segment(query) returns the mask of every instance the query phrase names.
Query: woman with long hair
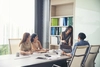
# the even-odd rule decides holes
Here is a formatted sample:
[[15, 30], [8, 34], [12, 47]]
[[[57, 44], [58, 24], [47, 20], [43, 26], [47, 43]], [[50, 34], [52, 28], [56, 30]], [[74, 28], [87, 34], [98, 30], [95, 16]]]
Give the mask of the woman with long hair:
[[[61, 44], [60, 48], [66, 52], [69, 51], [66, 49], [70, 49], [71, 50], [71, 46], [73, 45], [73, 27], [72, 26], [68, 26], [64, 32], [63, 31], [60, 38], [61, 40], [60, 39], [61, 43]], [[71, 51], [70, 51], [70, 52], [71, 52]]]
[[23, 55], [28, 55], [32, 54], [32, 45], [30, 41], [30, 33], [25, 33], [24, 32], [23, 37], [19, 45], [20, 47], [20, 53]]
[[36, 34], [32, 34], [31, 37], [31, 41], [33, 49], [33, 51], [38, 52], [46, 52], [47, 50], [45, 48], [44, 50], [39, 40], [38, 39], [38, 35]]

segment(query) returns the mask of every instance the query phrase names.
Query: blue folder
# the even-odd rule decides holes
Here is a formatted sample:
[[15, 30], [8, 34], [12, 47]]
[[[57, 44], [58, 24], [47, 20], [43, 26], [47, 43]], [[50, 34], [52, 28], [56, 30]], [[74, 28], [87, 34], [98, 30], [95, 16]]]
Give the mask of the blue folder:
[[67, 17], [64, 17], [63, 20], [63, 26], [67, 26]]

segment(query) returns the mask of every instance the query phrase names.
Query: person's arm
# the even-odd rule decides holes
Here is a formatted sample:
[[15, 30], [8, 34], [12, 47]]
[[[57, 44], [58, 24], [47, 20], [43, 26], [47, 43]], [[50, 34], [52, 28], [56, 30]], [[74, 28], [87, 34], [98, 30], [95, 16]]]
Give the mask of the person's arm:
[[33, 47], [31, 42], [31, 53], [33, 53], [34, 52]]
[[32, 53], [29, 51], [24, 51], [24, 49], [21, 43], [20, 48], [20, 53], [23, 55], [28, 55]]
[[34, 45], [33, 43], [32, 46], [33, 52], [35, 52], [39, 51]]
[[44, 49], [43, 48], [39, 40], [38, 39], [38, 44], [40, 49]]
[[68, 45], [69, 43], [69, 46], [72, 46], [71, 40], [71, 36], [69, 39]]
[[21, 50], [20, 53], [23, 55], [28, 55], [33, 54], [29, 51], [26, 52]]
[[63, 52], [63, 54], [70, 57], [74, 55], [75, 49], [75, 47], [79, 44], [76, 43], [73, 48], [71, 53], [67, 53]]
[[60, 38], [60, 42], [66, 43], [66, 41], [64, 40], [62, 40], [62, 34], [61, 32]]
[[70, 57], [72, 56], [71, 53], [65, 53], [64, 50], [62, 54]]

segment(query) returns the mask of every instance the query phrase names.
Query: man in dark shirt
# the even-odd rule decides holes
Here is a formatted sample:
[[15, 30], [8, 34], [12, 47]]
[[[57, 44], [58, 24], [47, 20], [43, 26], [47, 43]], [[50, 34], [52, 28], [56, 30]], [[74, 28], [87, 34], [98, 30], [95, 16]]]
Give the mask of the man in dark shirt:
[[90, 45], [87, 41], [83, 40], [87, 37], [86, 36], [84, 33], [79, 33], [78, 36], [78, 42], [76, 43], [75, 44], [73, 49], [71, 53], [63, 53], [66, 54], [68, 56], [72, 56], [73, 55], [75, 51], [75, 47], [78, 46]]

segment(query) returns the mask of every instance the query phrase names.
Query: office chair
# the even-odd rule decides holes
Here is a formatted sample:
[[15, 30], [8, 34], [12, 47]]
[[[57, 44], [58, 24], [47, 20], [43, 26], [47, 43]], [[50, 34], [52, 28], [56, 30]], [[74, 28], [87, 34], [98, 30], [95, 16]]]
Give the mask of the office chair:
[[85, 56], [86, 56], [86, 52], [89, 46], [87, 45], [85, 46], [77, 46], [76, 45], [74, 54], [69, 62], [68, 67], [82, 67], [82, 63]]
[[55, 64], [54, 63], [52, 67], [62, 67], [60, 66]]
[[85, 62], [84, 63], [84, 67], [95, 67], [95, 60], [97, 56], [97, 55], [99, 52], [100, 45], [91, 45], [90, 49], [89, 54], [87, 57]]
[[10, 50], [10, 54], [16, 54], [17, 51], [18, 53], [20, 49], [19, 48], [19, 44], [21, 40], [22, 39], [9, 39], [9, 44]]

